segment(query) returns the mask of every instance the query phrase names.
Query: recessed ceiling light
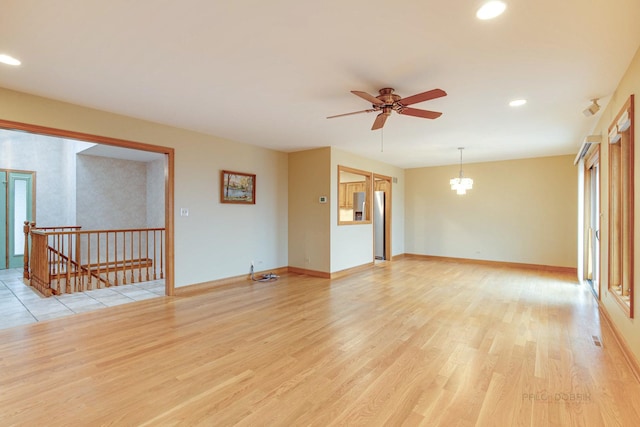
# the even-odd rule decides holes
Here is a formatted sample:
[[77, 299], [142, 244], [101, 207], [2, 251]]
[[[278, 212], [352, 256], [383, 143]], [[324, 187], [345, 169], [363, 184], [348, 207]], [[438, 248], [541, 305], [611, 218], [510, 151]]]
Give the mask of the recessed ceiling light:
[[4, 54], [0, 54], [0, 62], [9, 65], [17, 66], [21, 64], [21, 61], [11, 56]]
[[482, 6], [478, 10], [476, 14], [477, 18], [483, 20], [487, 20], [492, 19], [500, 15], [504, 12], [506, 8], [506, 4], [502, 1], [493, 0], [486, 3]]
[[512, 101], [508, 104], [512, 107], [517, 107], [525, 105], [527, 102], [527, 100], [523, 99], [517, 99]]

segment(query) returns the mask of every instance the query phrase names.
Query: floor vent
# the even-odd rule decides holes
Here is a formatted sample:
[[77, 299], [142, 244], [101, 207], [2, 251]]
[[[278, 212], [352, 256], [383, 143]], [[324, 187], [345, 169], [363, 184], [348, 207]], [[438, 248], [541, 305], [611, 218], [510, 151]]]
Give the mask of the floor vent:
[[592, 336], [594, 344], [595, 345], [599, 347], [603, 346], [602, 345], [599, 337], [594, 335], [595, 336]]

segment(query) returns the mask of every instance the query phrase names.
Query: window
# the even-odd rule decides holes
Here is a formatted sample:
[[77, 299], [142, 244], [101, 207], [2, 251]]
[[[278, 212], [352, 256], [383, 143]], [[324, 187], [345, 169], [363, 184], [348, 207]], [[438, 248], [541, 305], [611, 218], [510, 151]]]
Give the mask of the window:
[[338, 166], [338, 225], [367, 224], [371, 223], [371, 191], [372, 180], [371, 173], [343, 166]]
[[609, 248], [608, 260], [609, 264], [608, 285], [609, 291], [629, 317], [633, 318], [633, 278], [634, 274], [633, 267], [634, 197], [634, 163], [633, 94], [626, 103], [609, 128]]

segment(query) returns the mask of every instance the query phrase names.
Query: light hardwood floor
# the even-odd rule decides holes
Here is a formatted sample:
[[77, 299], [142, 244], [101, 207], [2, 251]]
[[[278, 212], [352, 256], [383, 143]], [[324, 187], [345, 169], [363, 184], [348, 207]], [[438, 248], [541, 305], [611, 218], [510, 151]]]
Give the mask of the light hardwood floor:
[[296, 425], [553, 426], [640, 426], [640, 389], [612, 335], [600, 318], [594, 297], [570, 275], [451, 262], [403, 259], [337, 280], [320, 279], [290, 274], [271, 284], [246, 282], [214, 288], [205, 286], [177, 289], [177, 296], [154, 299], [0, 331], [0, 425], [245, 425], [292, 426]]

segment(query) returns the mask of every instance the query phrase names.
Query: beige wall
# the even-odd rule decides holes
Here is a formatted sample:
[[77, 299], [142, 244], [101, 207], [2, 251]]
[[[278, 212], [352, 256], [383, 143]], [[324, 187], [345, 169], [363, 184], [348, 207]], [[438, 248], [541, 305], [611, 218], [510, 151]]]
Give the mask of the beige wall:
[[[640, 298], [638, 290], [640, 289], [640, 248], [638, 244], [640, 236], [640, 199], [637, 192], [640, 187], [640, 124], [639, 120], [640, 84], [640, 49], [636, 54], [605, 110], [601, 114], [600, 119], [593, 134], [603, 134], [603, 141], [601, 145], [601, 207], [602, 211], [601, 234], [601, 302], [634, 354], [636, 359], [640, 363], [640, 314]], [[608, 174], [609, 148], [607, 140], [608, 128], [620, 110], [631, 94], [635, 94], [634, 140], [635, 146], [634, 156], [635, 172], [635, 180], [634, 184], [636, 193], [634, 201], [634, 238], [635, 246], [634, 261], [634, 276], [635, 290], [634, 295], [635, 319], [629, 319], [621, 309], [608, 290], [608, 226], [609, 222], [608, 203]]]
[[[287, 266], [288, 204], [287, 182], [288, 168], [287, 154], [185, 130], [100, 111], [0, 88], [0, 119], [20, 122], [170, 147], [175, 148], [175, 285], [181, 286], [249, 273], [251, 259], [256, 261], [260, 270]], [[241, 205], [219, 204], [219, 173], [221, 169], [255, 173], [257, 177], [256, 205]], [[179, 210], [183, 207], [190, 210], [189, 217], [179, 217]]]
[[[333, 273], [373, 262], [373, 230], [371, 224], [346, 225], [338, 226], [338, 165], [346, 166], [382, 175], [398, 178], [398, 183], [392, 186], [392, 236], [391, 249], [392, 255], [404, 254], [404, 173], [402, 169], [358, 156], [332, 148], [328, 147], [289, 154], [289, 266], [327, 273]], [[318, 200], [320, 196], [327, 196], [328, 202], [321, 205]]]
[[329, 201], [323, 204], [319, 202], [319, 196], [330, 196], [330, 161], [331, 151], [329, 147], [292, 153], [289, 154], [289, 266], [303, 269], [330, 273], [330, 209], [332, 205]]
[[464, 164], [464, 174], [474, 180], [474, 187], [465, 195], [460, 196], [450, 189], [449, 180], [459, 174], [459, 165], [410, 169], [406, 171], [406, 225], [405, 244], [407, 253], [438, 256], [567, 267], [576, 267], [577, 211], [577, 172], [573, 164], [574, 155], [486, 163]]

